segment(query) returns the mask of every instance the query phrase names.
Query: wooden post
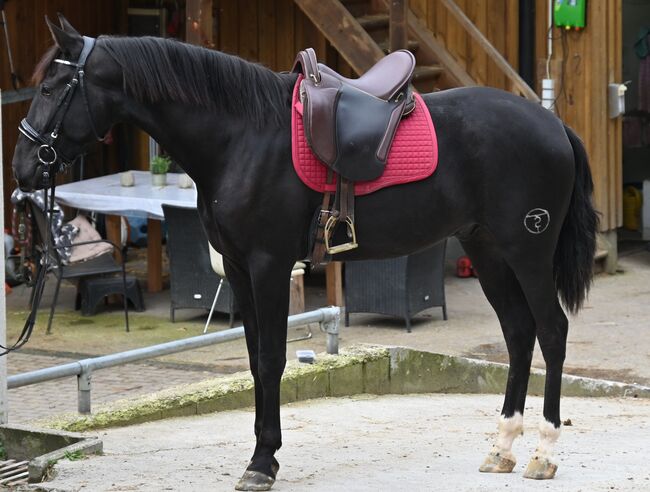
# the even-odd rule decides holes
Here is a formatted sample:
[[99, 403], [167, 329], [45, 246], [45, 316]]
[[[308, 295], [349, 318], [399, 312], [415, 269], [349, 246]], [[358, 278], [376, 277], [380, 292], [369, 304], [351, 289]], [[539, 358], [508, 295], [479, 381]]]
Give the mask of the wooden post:
[[389, 49], [391, 53], [400, 49], [406, 49], [408, 45], [408, 27], [407, 22], [408, 0], [390, 0], [389, 40]]
[[326, 269], [326, 281], [327, 301], [329, 305], [336, 306], [343, 306], [344, 304], [343, 298], [342, 275], [342, 263], [337, 261], [327, 264]]
[[147, 273], [148, 271], [147, 286], [148, 292], [153, 293], [162, 291], [162, 228], [161, 221], [156, 219], [148, 219], [147, 236]]
[[212, 49], [216, 47], [213, 41], [213, 0], [187, 0], [186, 5], [186, 42]]
[[[105, 225], [106, 229], [106, 235], [108, 240], [119, 247], [120, 247], [121, 243], [121, 217], [116, 215], [106, 215]], [[120, 251], [114, 251], [114, 256], [117, 261], [121, 261]]]

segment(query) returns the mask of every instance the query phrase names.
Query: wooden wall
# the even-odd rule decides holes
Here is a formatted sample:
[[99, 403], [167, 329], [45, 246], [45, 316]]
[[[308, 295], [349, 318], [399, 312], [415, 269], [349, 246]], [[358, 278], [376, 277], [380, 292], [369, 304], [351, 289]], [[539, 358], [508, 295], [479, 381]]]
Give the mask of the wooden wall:
[[213, 40], [216, 48], [222, 51], [240, 56], [251, 61], [257, 61], [277, 71], [290, 70], [297, 52], [307, 46], [312, 46], [320, 53], [326, 53], [326, 40], [291, 0], [250, 0], [246, 1], [230, 0], [214, 0], [214, 33]]
[[[439, 0], [410, 0], [409, 5], [414, 12], [427, 26], [446, 47], [447, 49], [466, 70], [478, 84], [507, 89], [506, 80], [502, 73], [473, 39], [465, 31]], [[516, 70], [518, 66], [518, 11], [518, 1], [510, 0], [455, 0], [457, 4], [495, 47]]]
[[[120, 32], [124, 21], [125, 3], [121, 0], [10, 0], [5, 5], [5, 10], [16, 71], [22, 79], [22, 88], [31, 85], [29, 80], [36, 64], [42, 55], [53, 42], [44, 20], [45, 15], [58, 23], [57, 12], [62, 12], [80, 33], [92, 36]], [[17, 125], [29, 110], [30, 100], [2, 106], [3, 130], [2, 139], [4, 147], [3, 168], [5, 207], [5, 224], [10, 224], [9, 219], [10, 209], [8, 199], [15, 186], [11, 171], [11, 165], [14, 147], [18, 137]], [[0, 88], [3, 92], [13, 90], [5, 42], [4, 33], [0, 35]]]
[[[622, 225], [622, 118], [608, 119], [607, 87], [609, 83], [620, 83], [622, 75], [622, 0], [600, 0], [587, 2], [587, 27], [579, 32], [572, 31], [563, 33], [557, 29], [553, 29], [553, 62], [551, 66], [551, 75], [556, 84], [557, 107], [559, 116], [583, 138], [588, 152], [595, 186], [595, 201], [597, 209], [601, 212], [601, 230], [606, 231]], [[539, 60], [547, 53], [545, 32], [549, 23], [545, 0], [537, 0], [537, 51]]]

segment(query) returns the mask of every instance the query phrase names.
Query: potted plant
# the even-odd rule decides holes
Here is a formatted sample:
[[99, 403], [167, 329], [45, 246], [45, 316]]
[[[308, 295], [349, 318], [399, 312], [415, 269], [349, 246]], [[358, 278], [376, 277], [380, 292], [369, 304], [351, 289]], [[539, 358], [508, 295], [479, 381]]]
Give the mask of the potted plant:
[[171, 159], [167, 156], [163, 156], [159, 155], [152, 158], [150, 165], [150, 170], [152, 177], [152, 182], [153, 186], [165, 186], [167, 183], [167, 173], [169, 169], [171, 164]]

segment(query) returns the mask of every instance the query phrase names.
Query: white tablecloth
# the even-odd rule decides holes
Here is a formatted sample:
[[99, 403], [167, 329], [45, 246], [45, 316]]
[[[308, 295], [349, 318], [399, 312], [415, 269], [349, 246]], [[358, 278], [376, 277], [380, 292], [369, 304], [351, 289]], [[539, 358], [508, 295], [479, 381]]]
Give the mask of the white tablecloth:
[[162, 205], [167, 204], [187, 208], [197, 208], [197, 195], [195, 187], [184, 189], [178, 187], [178, 173], [167, 173], [167, 186], [161, 187], [152, 186], [150, 173], [146, 171], [133, 171], [136, 186], [128, 187], [121, 186], [119, 173], [62, 185], [56, 188], [56, 199], [59, 203], [75, 208], [115, 215], [124, 215], [163, 219]]

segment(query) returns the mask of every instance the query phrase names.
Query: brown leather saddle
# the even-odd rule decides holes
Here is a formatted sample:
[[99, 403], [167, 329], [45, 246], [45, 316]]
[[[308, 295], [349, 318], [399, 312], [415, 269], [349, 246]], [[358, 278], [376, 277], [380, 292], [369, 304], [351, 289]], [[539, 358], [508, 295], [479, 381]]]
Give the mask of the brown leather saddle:
[[[300, 87], [300, 99], [303, 106], [303, 121], [306, 138], [313, 152], [332, 172], [338, 174], [336, 198], [331, 206], [329, 193], [325, 194], [324, 201], [318, 217], [318, 228], [312, 261], [320, 261], [325, 252], [331, 255], [358, 247], [354, 223], [354, 181], [372, 181], [383, 174], [391, 145], [401, 118], [413, 111], [415, 103], [410, 87], [410, 83], [415, 65], [415, 58], [408, 50], [395, 51], [382, 59], [358, 79], [345, 78], [325, 65], [318, 63], [315, 52], [311, 47], [299, 52], [292, 70], [303, 75]], [[339, 222], [346, 222], [349, 240], [346, 244], [332, 245], [332, 236]], [[319, 251], [319, 243], [324, 244], [324, 251]]]

